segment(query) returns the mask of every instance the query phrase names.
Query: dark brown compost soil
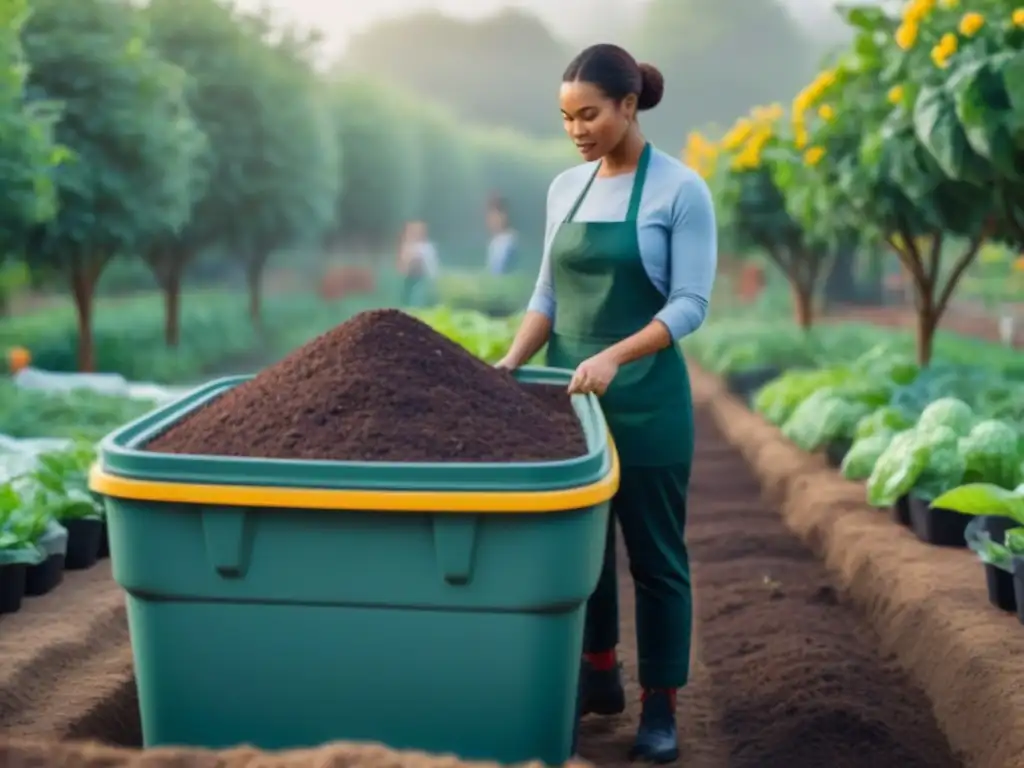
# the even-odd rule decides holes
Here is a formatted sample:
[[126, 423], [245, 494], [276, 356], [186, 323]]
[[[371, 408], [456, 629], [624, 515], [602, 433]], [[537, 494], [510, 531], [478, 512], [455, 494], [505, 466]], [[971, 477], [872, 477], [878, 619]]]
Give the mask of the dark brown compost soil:
[[585, 454], [585, 437], [565, 392], [554, 386], [544, 396], [529, 392], [508, 373], [491, 367], [419, 320], [397, 310], [372, 310], [358, 315], [306, 345], [171, 428], [147, 446], [153, 452], [283, 459], [416, 462], [499, 462], [560, 460]]

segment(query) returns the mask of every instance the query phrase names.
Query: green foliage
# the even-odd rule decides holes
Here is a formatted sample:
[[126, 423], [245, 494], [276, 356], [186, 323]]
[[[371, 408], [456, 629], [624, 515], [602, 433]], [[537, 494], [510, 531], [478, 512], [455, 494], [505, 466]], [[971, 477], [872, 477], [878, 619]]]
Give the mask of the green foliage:
[[100, 501], [88, 491], [87, 473], [95, 458], [95, 450], [89, 442], [74, 443], [64, 450], [46, 452], [37, 457], [31, 470], [0, 484], [0, 565], [11, 563], [36, 564], [46, 558], [47, 539], [66, 536], [66, 531], [61, 528], [59, 522], [80, 519], [102, 519], [104, 512]]
[[[63, 151], [53, 143], [52, 128], [58, 114], [58, 105], [39, 98], [26, 101], [27, 66], [20, 37], [28, 14], [28, 0], [3, 0], [0, 4], [0, 162], [4, 175], [4, 204], [0, 217], [0, 263], [9, 251], [21, 248], [30, 229], [52, 217], [56, 210], [56, 196], [50, 173], [63, 157]], [[5, 287], [0, 285], [0, 312], [5, 298]]]
[[54, 392], [18, 387], [11, 383], [0, 380], [0, 435], [15, 438], [61, 438], [97, 441], [117, 427], [142, 415], [154, 406], [151, 402], [92, 392], [84, 389], [67, 392]]
[[82, 270], [163, 232], [176, 230], [186, 222], [191, 207], [193, 166], [203, 141], [184, 100], [185, 73], [160, 58], [148, 44], [146, 28], [141, 18], [116, 0], [81, 0], [71, 4], [58, 0], [32, 0], [32, 12], [23, 32], [23, 43], [31, 66], [28, 88], [33, 97], [60, 102], [63, 111], [56, 125], [56, 140], [73, 155], [55, 174], [60, 208], [55, 218], [44, 226], [31, 243], [31, 258]]
[[395, 91], [368, 80], [342, 77], [330, 86], [333, 114], [339, 142], [342, 147], [342, 172], [345, 183], [337, 203], [337, 237], [370, 246], [377, 247], [394, 239], [402, 225], [416, 214], [424, 182], [417, 134], [409, 129], [413, 105]]

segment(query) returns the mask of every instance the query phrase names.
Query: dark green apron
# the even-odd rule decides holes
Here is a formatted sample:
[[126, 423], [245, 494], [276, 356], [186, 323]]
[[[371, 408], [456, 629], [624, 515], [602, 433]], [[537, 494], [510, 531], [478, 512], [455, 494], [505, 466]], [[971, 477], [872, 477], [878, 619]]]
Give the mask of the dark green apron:
[[[688, 557], [685, 543], [686, 497], [693, 451], [693, 410], [687, 369], [678, 347], [674, 345], [622, 367], [600, 402], [621, 458], [621, 486], [613, 501], [604, 566], [598, 586], [588, 605], [585, 646], [587, 653], [613, 650], [619, 639], [614, 520], [619, 521], [636, 585], [636, 617], [640, 684], [646, 688], [672, 688], [684, 685], [688, 678], [692, 605]], [[597, 174], [596, 169], [553, 238], [551, 249], [552, 279], [557, 302], [547, 361], [550, 366], [575, 369], [581, 362], [648, 326], [667, 299], [651, 282], [642, 262], [637, 229], [638, 213], [651, 154], [649, 144], [640, 157], [627, 213], [622, 222], [579, 222], [573, 221]]]

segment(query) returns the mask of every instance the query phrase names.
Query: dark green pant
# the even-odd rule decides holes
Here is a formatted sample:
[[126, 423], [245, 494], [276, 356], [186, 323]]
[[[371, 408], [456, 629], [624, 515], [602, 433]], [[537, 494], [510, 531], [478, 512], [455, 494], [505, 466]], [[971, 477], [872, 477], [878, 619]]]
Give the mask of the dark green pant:
[[605, 652], [615, 648], [619, 640], [619, 624], [615, 521], [621, 526], [631, 574], [635, 582], [637, 639], [640, 685], [645, 688], [676, 688], [686, 684], [689, 671], [692, 619], [692, 595], [688, 554], [684, 538], [686, 521], [686, 498], [690, 472], [690, 464], [663, 467], [621, 467], [620, 489], [612, 500], [604, 563], [598, 586], [587, 606], [585, 638], [585, 651], [589, 653]]

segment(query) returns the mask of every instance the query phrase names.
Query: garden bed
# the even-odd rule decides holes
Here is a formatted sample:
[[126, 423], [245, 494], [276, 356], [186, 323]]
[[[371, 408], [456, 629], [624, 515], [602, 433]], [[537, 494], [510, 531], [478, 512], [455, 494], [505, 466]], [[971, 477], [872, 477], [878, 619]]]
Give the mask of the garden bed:
[[[781, 517], [762, 499], [761, 486], [705, 408], [700, 413], [688, 528], [696, 598], [691, 683], [679, 694], [680, 764], [700, 768], [764, 768], [768, 766], [870, 768], [891, 764], [911, 768], [954, 768], [959, 765], [932, 716], [927, 697], [878, 646], [877, 638], [811, 552], [783, 524]], [[0, 688], [0, 701], [17, 703], [0, 711], [0, 731], [11, 738], [36, 740], [35, 744], [0, 746], [0, 762], [60, 766], [73, 760], [82, 767], [143, 766], [138, 751], [40, 742], [55, 737], [137, 746], [141, 740], [121, 596], [103, 563], [90, 571], [70, 574], [60, 590], [30, 603], [24, 612], [0, 619], [0, 649], [21, 649], [0, 657], [0, 680], [21, 699]], [[627, 710], [620, 718], [585, 717], [580, 729], [580, 756], [597, 766], [625, 768], [639, 708], [632, 580], [620, 551], [620, 613], [623, 624], [620, 651], [627, 687]], [[361, 746], [336, 745], [274, 757], [279, 768], [322, 766], [456, 766], [457, 761]], [[252, 767], [252, 750], [201, 751], [159, 750], [146, 752], [146, 768]]]
[[748, 410], [728, 393], [722, 381], [698, 370], [693, 372], [694, 399], [710, 409], [727, 439], [744, 453], [770, 499], [777, 503], [786, 524], [814, 549], [865, 614], [880, 636], [883, 649], [894, 652], [931, 701], [936, 716], [954, 749], [965, 754], [969, 765], [1004, 766], [1024, 764], [1024, 633], [1012, 615], [1001, 613], [988, 604], [976, 557], [969, 552], [934, 548], [918, 542], [910, 531], [896, 526], [886, 514], [866, 506], [863, 486], [845, 481], [825, 465], [824, 458], [803, 453], [783, 437], [779, 431]]

